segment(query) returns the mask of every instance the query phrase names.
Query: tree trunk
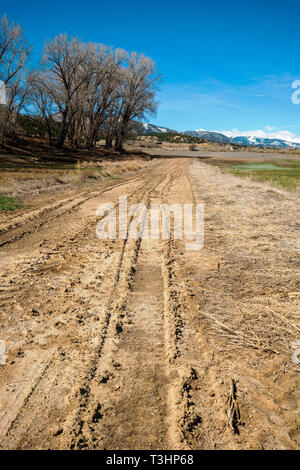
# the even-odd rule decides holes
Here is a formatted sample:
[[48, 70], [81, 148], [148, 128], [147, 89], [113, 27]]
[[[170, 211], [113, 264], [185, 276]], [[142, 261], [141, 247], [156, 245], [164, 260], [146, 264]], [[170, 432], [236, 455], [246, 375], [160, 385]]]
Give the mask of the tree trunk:
[[111, 149], [113, 145], [112, 144], [112, 138], [111, 134], [110, 134], [106, 136], [106, 147], [110, 149], [110, 147]]
[[51, 127], [49, 121], [48, 123], [48, 119], [46, 122], [46, 127], [49, 141], [49, 145], [51, 148], [52, 144], [52, 140]]
[[122, 127], [116, 138], [115, 145], [115, 150], [119, 151], [123, 151], [123, 144], [125, 140], [126, 135], [125, 126], [122, 126]]
[[64, 143], [67, 135], [68, 130], [67, 119], [67, 113], [65, 112], [63, 116], [63, 120], [62, 121], [60, 134], [58, 139], [56, 147], [59, 149], [63, 148]]

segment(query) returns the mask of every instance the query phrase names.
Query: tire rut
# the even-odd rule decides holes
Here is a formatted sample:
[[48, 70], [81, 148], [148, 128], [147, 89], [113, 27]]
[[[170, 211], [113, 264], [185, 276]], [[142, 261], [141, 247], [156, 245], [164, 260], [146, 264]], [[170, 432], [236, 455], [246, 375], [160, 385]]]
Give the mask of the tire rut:
[[[103, 359], [103, 349], [107, 338], [119, 337], [123, 330], [126, 316], [126, 300], [136, 274], [136, 267], [142, 242], [140, 238], [135, 241], [129, 241], [128, 235], [133, 216], [129, 222], [127, 231], [127, 235], [122, 247], [118, 268], [115, 277], [115, 281], [106, 310], [106, 316], [105, 327], [102, 334], [98, 350], [88, 374], [80, 390], [86, 390], [86, 394], [78, 393], [79, 401], [79, 407], [73, 428], [74, 436], [70, 445], [70, 449], [82, 449], [95, 448], [99, 445], [98, 440], [95, 436], [95, 423], [93, 417], [96, 411], [101, 405], [100, 403], [94, 404], [91, 400], [91, 383], [97, 379], [97, 371], [100, 359], [103, 369], [103, 364], [110, 361]], [[159, 181], [144, 190], [144, 195], [140, 198], [139, 202], [149, 205], [149, 200], [151, 193], [155, 191], [156, 187], [160, 185], [164, 179], [170, 178], [170, 175], [164, 175], [159, 177]], [[111, 357], [111, 351], [106, 353], [106, 356]], [[101, 384], [101, 378], [98, 373], [98, 378]]]
[[[78, 331], [80, 337], [69, 340], [54, 350], [54, 358], [51, 367], [47, 367], [45, 373], [36, 378], [23, 402], [15, 411], [1, 444], [2, 448], [31, 448], [32, 442], [36, 442], [39, 448], [65, 448], [70, 446], [63, 443], [66, 439], [68, 424], [73, 428], [72, 420], [64, 402], [67, 395], [69, 403], [76, 403], [79, 389], [79, 396], [85, 400], [89, 390], [79, 385], [82, 376], [89, 377], [93, 376], [93, 366], [89, 368], [88, 375], [85, 371], [86, 363], [90, 361], [91, 348], [96, 348], [89, 345], [86, 352], [82, 352], [81, 344], [85, 344], [88, 331], [95, 331], [100, 328], [101, 340], [105, 341], [105, 331], [107, 319], [104, 312], [98, 320], [97, 304], [102, 306], [108, 291], [115, 292], [118, 284], [127, 285], [125, 291], [130, 288], [134, 272], [133, 266], [138, 255], [140, 241], [133, 244], [127, 238], [120, 254], [116, 267], [115, 276], [107, 276], [101, 266], [97, 266], [97, 256], [91, 255], [91, 260], [82, 271], [83, 265], [78, 266], [80, 277], [76, 276], [67, 281], [64, 297], [73, 299], [75, 293], [74, 307], [64, 310], [67, 299], [59, 304], [61, 312], [55, 316], [59, 318], [65, 315], [64, 311], [73, 312], [69, 321], [82, 325], [85, 331]], [[51, 266], [58, 257], [66, 260], [66, 253], [72, 253], [77, 247], [81, 247], [82, 241], [90, 237], [90, 231], [94, 230], [95, 224], [92, 220], [82, 224], [82, 228], [75, 234], [66, 236], [47, 252], [42, 254], [37, 258], [14, 267], [14, 272], [7, 274], [7, 284], [9, 289], [5, 294], [13, 290], [13, 285], [20, 285], [18, 277], [14, 273], [16, 269], [22, 274], [22, 291], [25, 292], [27, 282], [29, 291], [32, 281], [32, 277], [39, 273], [47, 272], [47, 265]], [[99, 274], [95, 272], [90, 283], [102, 286], [104, 291], [101, 295], [95, 292], [90, 302], [90, 294], [86, 300], [83, 288], [83, 280], [88, 272], [97, 271], [99, 268]], [[107, 263], [106, 272], [109, 272], [110, 258], [116, 263], [116, 247], [114, 242], [104, 244], [105, 249], [98, 258]], [[153, 175], [160, 179], [157, 184], [166, 176], [161, 176], [160, 172], [151, 172], [143, 182], [144, 194], [155, 188], [153, 184]], [[44, 429], [47, 422], [47, 415], [51, 422], [62, 422], [65, 432], [61, 432], [51, 425], [46, 434]], [[37, 416], [34, 410], [39, 408], [41, 399], [45, 404], [37, 422]], [[106, 301], [110, 308], [106, 312], [115, 308], [115, 301], [112, 294], [110, 299]], [[120, 315], [114, 325], [116, 332], [120, 331], [122, 319]], [[141, 188], [137, 187], [134, 193], [129, 196], [129, 200], [136, 198]], [[59, 406], [54, 399], [54, 395], [64, 398]], [[130, 268], [125, 273], [122, 268], [125, 262]], [[92, 311], [94, 316], [87, 316], [85, 311]], [[47, 392], [50, 388], [53, 392], [47, 397]], [[77, 367], [76, 372], [78, 377], [74, 376], [74, 367]], [[87, 308], [85, 304], [87, 300], [91, 307]], [[79, 353], [83, 358], [79, 364]], [[14, 279], [12, 286], [8, 279]], [[33, 318], [40, 313], [32, 313]], [[57, 327], [64, 329], [65, 319], [63, 325]], [[31, 292], [27, 301], [30, 303]], [[140, 196], [138, 200], [142, 200], [144, 196]], [[92, 340], [95, 344], [96, 337]], [[28, 336], [32, 335], [29, 330]]]
[[[74, 197], [71, 197], [59, 202], [34, 211], [28, 214], [24, 214], [23, 216], [18, 216], [7, 224], [2, 224], [0, 227], [0, 248], [4, 246], [15, 242], [21, 239], [26, 235], [30, 235], [33, 231], [37, 231], [47, 223], [56, 221], [57, 219], [78, 209], [83, 204], [91, 199], [99, 196], [111, 190], [135, 181], [142, 179], [144, 175], [130, 178], [123, 182], [112, 185], [108, 187], [102, 184], [104, 186], [96, 190], [86, 190], [81, 193], [82, 197], [74, 201]], [[14, 233], [10, 234], [12, 230]], [[29, 224], [28, 228], [25, 227]]]

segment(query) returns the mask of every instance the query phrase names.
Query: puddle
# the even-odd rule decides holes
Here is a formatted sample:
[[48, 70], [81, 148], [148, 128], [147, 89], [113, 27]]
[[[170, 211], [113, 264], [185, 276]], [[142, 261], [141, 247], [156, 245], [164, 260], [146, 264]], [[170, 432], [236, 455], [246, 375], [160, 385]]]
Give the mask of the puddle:
[[281, 167], [277, 166], [272, 163], [246, 163], [248, 164], [233, 166], [233, 168], [240, 171], [255, 170], [280, 170], [278, 171], [286, 170], [290, 170], [293, 168], [289, 167]]

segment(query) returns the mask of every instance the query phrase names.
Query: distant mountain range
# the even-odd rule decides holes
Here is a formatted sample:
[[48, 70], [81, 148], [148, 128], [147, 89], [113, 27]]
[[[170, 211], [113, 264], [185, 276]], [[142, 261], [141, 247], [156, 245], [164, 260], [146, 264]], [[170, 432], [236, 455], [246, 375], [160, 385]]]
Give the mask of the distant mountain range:
[[188, 131], [184, 132], [184, 134], [192, 137], [196, 137], [202, 139], [214, 142], [228, 144], [234, 144], [235, 142], [230, 138], [220, 133], [201, 130], [197, 131]]
[[168, 128], [162, 127], [147, 123], [141, 123], [142, 127], [142, 134], [147, 135], [163, 133], [171, 133], [178, 134], [179, 132]]
[[284, 148], [300, 148], [300, 143], [294, 143], [280, 139], [274, 139], [266, 138], [251, 136], [237, 136], [232, 138], [228, 137], [223, 134], [217, 132], [213, 132], [205, 131], [199, 130], [201, 131], [188, 131], [183, 133], [190, 136], [196, 137], [214, 142], [225, 143], [234, 145], [249, 146], [261, 147]]
[[287, 141], [280, 139], [275, 139], [256, 137], [253, 136], [249, 137], [241, 136], [237, 136], [232, 139], [234, 142], [240, 145], [249, 146], [261, 147], [284, 148], [300, 148], [300, 143], [296, 143]]
[[157, 126], [152, 124], [142, 123], [142, 134], [147, 135], [165, 133], [181, 134], [199, 138], [208, 141], [226, 144], [245, 146], [263, 147], [276, 148], [289, 148], [300, 149], [300, 143], [295, 143], [280, 139], [274, 139], [258, 137], [248, 136], [237, 136], [232, 138], [228, 137], [221, 133], [202, 130], [188, 131], [181, 133], [177, 131], [164, 127]]

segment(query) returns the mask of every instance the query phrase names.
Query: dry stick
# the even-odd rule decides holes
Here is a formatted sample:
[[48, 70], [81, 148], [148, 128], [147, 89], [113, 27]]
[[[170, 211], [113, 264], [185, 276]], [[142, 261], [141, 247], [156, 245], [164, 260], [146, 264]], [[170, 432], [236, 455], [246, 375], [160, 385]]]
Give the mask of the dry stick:
[[[208, 315], [204, 313], [205, 316], [212, 319], [219, 327], [228, 331], [234, 335], [238, 336], [244, 343], [245, 341], [244, 335], [228, 327], [211, 316]], [[253, 348], [258, 349], [259, 349], [257, 344], [254, 343], [250, 340], [248, 339], [246, 340], [249, 346], [250, 344]], [[277, 353], [277, 351], [273, 350], [275, 353]]]
[[240, 414], [239, 405], [237, 401], [237, 397], [236, 392], [237, 392], [236, 383], [233, 379], [231, 379], [230, 392], [228, 402], [228, 413], [227, 411], [228, 418], [227, 425], [231, 427], [231, 428], [235, 434], [239, 434], [239, 430], [238, 427], [241, 423], [240, 418]]
[[300, 328], [296, 326], [296, 325], [292, 323], [288, 320], [282, 315], [282, 316], [276, 312], [273, 311], [267, 307], [269, 311], [275, 315], [283, 321], [300, 332]]

